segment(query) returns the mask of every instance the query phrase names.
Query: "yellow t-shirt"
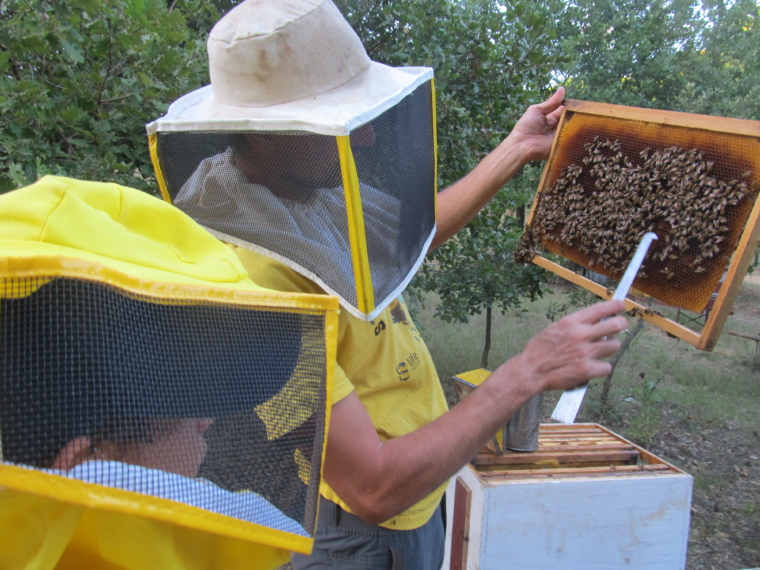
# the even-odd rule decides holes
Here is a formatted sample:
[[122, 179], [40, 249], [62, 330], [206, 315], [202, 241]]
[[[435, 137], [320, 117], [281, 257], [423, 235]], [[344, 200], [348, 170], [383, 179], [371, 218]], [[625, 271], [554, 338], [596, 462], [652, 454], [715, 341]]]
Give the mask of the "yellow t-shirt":
[[[340, 312], [337, 358], [333, 391], [333, 404], [355, 391], [367, 410], [379, 436], [384, 441], [410, 433], [428, 424], [446, 412], [448, 408], [434, 365], [426, 346], [409, 316], [404, 301], [396, 300], [372, 321], [365, 322], [344, 311]], [[231, 245], [251, 276], [260, 286], [285, 292], [325, 293], [318, 285], [279, 262], [256, 252]], [[389, 529], [408, 530], [420, 527], [428, 521], [437, 507], [446, 487], [444, 483], [435, 491], [405, 511], [381, 525]], [[351, 512], [348, 507], [323, 480], [320, 494]]]

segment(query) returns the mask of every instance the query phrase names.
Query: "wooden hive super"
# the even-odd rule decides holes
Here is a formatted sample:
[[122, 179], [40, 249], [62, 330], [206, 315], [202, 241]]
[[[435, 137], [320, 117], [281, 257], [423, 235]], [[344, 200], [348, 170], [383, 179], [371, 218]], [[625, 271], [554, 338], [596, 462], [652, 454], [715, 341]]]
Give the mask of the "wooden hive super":
[[602, 297], [609, 298], [613, 292], [535, 253], [539, 249], [564, 257], [609, 278], [619, 280], [642, 234], [653, 230], [657, 235], [633, 288], [665, 304], [699, 313], [706, 307], [717, 289], [719, 293], [703, 329], [698, 333], [630, 299], [625, 306], [656, 325], [704, 350], [713, 350], [760, 238], [758, 194], [760, 190], [760, 121], [749, 121], [567, 100], [517, 256], [540, 265]]
[[485, 449], [453, 478], [447, 491], [447, 531], [444, 570], [539, 570], [559, 568], [565, 570], [606, 570], [612, 568], [651, 570], [684, 570], [687, 550], [693, 477], [598, 424], [555, 425], [543, 424], [540, 431], [538, 451], [531, 453], [508, 452], [500, 457]]

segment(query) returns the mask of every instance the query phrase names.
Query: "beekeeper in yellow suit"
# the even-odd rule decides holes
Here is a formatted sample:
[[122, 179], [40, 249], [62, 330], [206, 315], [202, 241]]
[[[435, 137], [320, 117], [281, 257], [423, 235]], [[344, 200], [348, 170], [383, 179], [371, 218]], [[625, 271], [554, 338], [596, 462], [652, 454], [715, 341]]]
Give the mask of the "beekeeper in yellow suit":
[[[288, 561], [290, 552], [310, 552], [316, 523], [316, 506], [334, 361], [337, 301], [333, 297], [275, 293], [254, 285], [234, 253], [179, 210], [142, 192], [110, 184], [47, 177], [29, 187], [0, 196], [0, 537], [0, 569], [144, 569], [275, 568]], [[310, 490], [300, 508], [286, 512], [265, 497], [198, 473], [215, 445], [241, 449], [254, 443], [227, 430], [225, 437], [208, 437], [215, 421], [244, 422], [258, 408], [273, 416], [308, 416], [312, 430], [300, 432], [305, 468], [290, 484], [296, 494], [305, 486]], [[254, 456], [258, 472], [285, 479], [274, 457]], [[250, 464], [218, 463], [209, 472], [245, 473]], [[297, 381], [298, 394], [288, 386]]]

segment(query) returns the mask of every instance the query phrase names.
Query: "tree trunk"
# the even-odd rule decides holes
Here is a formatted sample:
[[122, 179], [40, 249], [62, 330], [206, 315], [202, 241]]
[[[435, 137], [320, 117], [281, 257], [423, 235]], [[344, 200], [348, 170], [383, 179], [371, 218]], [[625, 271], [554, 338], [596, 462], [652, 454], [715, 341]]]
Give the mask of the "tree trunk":
[[491, 341], [492, 308], [488, 305], [486, 308], [486, 331], [485, 344], [481, 362], [481, 368], [488, 368], [488, 358], [490, 349]]
[[608, 401], [611, 382], [616, 366], [623, 354], [627, 349], [635, 337], [642, 329], [645, 323], [644, 319], [639, 318], [637, 323], [633, 330], [630, 331], [621, 345], [621, 347], [613, 357], [610, 363], [612, 367], [611, 371], [604, 381], [601, 396], [601, 408], [603, 413], [608, 407], [609, 402]]
[[526, 209], [524, 205], [522, 205], [516, 208], [516, 217], [518, 221], [518, 228], [523, 229], [525, 225], [525, 213]]

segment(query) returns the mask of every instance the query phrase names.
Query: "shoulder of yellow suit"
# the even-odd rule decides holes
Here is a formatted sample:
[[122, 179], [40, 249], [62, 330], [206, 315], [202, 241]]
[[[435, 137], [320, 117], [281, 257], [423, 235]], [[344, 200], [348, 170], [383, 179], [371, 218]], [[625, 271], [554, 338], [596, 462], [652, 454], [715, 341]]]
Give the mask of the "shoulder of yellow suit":
[[0, 276], [62, 275], [88, 277], [138, 290], [154, 287], [156, 282], [221, 288], [260, 293], [275, 303], [293, 301], [294, 305], [337, 309], [337, 302], [328, 297], [318, 300], [310, 296], [290, 296], [268, 290], [255, 284], [237, 257], [222, 243], [180, 210], [146, 193], [112, 183], [89, 182], [47, 175], [33, 185], [0, 195]]

